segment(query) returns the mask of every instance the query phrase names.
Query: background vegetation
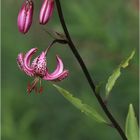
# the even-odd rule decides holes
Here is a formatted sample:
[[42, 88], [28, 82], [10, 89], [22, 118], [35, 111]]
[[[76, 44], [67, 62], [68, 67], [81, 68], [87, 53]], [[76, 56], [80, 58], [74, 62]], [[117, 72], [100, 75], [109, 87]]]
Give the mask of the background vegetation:
[[[39, 9], [41, 5], [41, 1], [35, 1], [34, 18], [33, 24], [28, 34], [24, 35], [18, 32], [17, 25], [17, 16], [18, 12], [21, 7], [23, 0], [4, 0], [2, 4], [2, 72], [2, 140], [104, 140], [117, 140], [121, 139], [117, 132], [111, 128], [98, 124], [77, 110], [57, 92], [52, 85], [52, 83], [47, 82], [43, 82], [44, 87], [44, 91], [42, 95], [36, 95], [33, 93], [29, 96], [27, 95], [26, 88], [28, 81], [32, 81], [33, 79], [27, 76], [18, 69], [16, 62], [16, 58], [19, 52], [25, 52], [33, 47], [39, 47], [39, 53], [46, 48], [52, 39], [43, 30], [43, 28], [60, 32], [62, 32], [56, 10], [55, 11], [51, 20], [47, 25], [43, 26], [39, 25], [38, 17], [39, 13]], [[138, 117], [138, 5], [136, 0], [113, 0], [115, 1], [109, 0], [67, 0], [61, 1], [68, 28], [73, 39], [88, 68], [96, 83], [103, 81], [104, 85], [110, 75], [120, 62], [120, 61], [128, 56], [133, 48], [136, 48], [136, 54], [129, 67], [123, 71], [122, 75], [117, 82], [109, 99], [108, 106], [122, 127], [124, 126], [129, 103], [133, 104]], [[91, 90], [79, 66], [68, 47], [57, 44], [51, 51], [47, 60], [49, 67], [52, 71], [55, 67], [55, 53], [59, 54], [62, 58], [66, 67], [70, 72], [70, 77], [58, 84], [68, 90], [75, 94], [74, 95], [80, 98], [85, 102], [97, 108], [100, 112], [102, 111], [93, 95]], [[105, 90], [103, 85], [102, 92]]]

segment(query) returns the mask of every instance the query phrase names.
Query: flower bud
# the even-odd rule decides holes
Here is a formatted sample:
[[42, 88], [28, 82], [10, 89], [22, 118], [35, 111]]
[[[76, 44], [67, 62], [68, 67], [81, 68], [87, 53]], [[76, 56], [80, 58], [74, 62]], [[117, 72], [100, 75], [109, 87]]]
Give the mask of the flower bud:
[[33, 11], [33, 4], [32, 0], [27, 0], [23, 3], [22, 7], [19, 12], [17, 22], [18, 28], [20, 32], [25, 34], [26, 33], [27, 33], [32, 23]]
[[54, 7], [54, 0], [44, 0], [44, 1], [41, 8], [40, 13], [40, 18], [39, 16], [40, 24], [46, 24], [49, 20], [52, 15]]

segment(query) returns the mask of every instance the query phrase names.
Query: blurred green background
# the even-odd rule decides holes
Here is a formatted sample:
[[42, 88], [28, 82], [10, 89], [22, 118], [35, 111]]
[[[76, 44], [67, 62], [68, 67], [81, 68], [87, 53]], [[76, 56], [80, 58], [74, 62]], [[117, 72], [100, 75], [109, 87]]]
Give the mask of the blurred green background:
[[[45, 90], [42, 95], [37, 95], [33, 93], [29, 96], [27, 95], [26, 88], [28, 82], [33, 80], [33, 78], [28, 77], [18, 69], [16, 62], [16, 58], [19, 52], [25, 52], [34, 46], [39, 48], [38, 54], [48, 46], [52, 39], [49, 35], [44, 32], [43, 29], [63, 32], [55, 9], [52, 20], [47, 25], [43, 26], [39, 25], [38, 16], [42, 1], [34, 1], [35, 6], [33, 23], [29, 32], [25, 36], [18, 32], [17, 25], [17, 16], [18, 12], [21, 7], [23, 0], [3, 0], [2, 5], [2, 76], [2, 140], [121, 140], [121, 139], [116, 130], [95, 122], [76, 109], [57, 92], [52, 85], [52, 83], [44, 81], [43, 84]], [[136, 54], [129, 67], [122, 71], [122, 75], [117, 82], [109, 99], [108, 107], [112, 112], [115, 117], [120, 123], [120, 125], [124, 128], [125, 119], [127, 114], [129, 102], [133, 104], [138, 118], [138, 36], [138, 8], [136, 0], [62, 0], [62, 6], [67, 25], [73, 40], [85, 62], [91, 75], [93, 76], [95, 83], [104, 82], [102, 90], [102, 95], [103, 95], [105, 83], [112, 72], [122, 60], [127, 57], [134, 48], [136, 48]], [[56, 44], [49, 54], [47, 59], [49, 68], [53, 70], [56, 64], [55, 55], [56, 53], [60, 55], [64, 62], [65, 66], [70, 72], [70, 76], [60, 83], [56, 83], [72, 92], [75, 96], [80, 98], [85, 102], [96, 108], [100, 113], [104, 114], [92, 93], [92, 92], [76, 60], [68, 47]]]

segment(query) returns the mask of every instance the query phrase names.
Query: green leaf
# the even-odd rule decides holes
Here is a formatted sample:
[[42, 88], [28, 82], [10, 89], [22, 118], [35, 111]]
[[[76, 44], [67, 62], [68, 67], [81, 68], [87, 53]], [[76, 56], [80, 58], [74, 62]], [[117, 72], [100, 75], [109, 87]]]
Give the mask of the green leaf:
[[116, 81], [119, 77], [121, 73], [121, 68], [126, 68], [129, 64], [129, 62], [133, 57], [135, 53], [135, 50], [133, 50], [130, 55], [126, 60], [122, 61], [120, 65], [114, 70], [112, 74], [109, 78], [105, 88], [106, 97], [108, 97], [110, 92], [111, 92], [112, 89], [115, 84]]
[[73, 95], [66, 90], [54, 84], [53, 85], [61, 94], [62, 95], [70, 102], [77, 108], [82, 112], [86, 114], [86, 115], [90, 117], [96, 121], [101, 123], [105, 123], [108, 124], [104, 118], [98, 113], [97, 112], [95, 109], [86, 104], [82, 103], [82, 102], [79, 98], [73, 97]]
[[134, 111], [133, 106], [131, 103], [129, 106], [128, 116], [127, 114], [125, 129], [125, 132], [128, 139], [129, 140], [139, 140], [139, 130], [137, 120], [135, 116], [135, 112]]

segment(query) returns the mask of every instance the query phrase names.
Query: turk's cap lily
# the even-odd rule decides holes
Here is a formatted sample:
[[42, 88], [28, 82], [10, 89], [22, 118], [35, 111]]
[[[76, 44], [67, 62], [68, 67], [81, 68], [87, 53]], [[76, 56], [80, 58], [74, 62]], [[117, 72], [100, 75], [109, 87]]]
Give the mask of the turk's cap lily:
[[[27, 75], [31, 77], [35, 77], [35, 79], [32, 84], [28, 84], [28, 88], [27, 89], [29, 94], [32, 90], [37, 90], [37, 88], [36, 84], [37, 84], [39, 80], [44, 79], [42, 80], [53, 81], [60, 81], [64, 79], [68, 76], [69, 73], [68, 70], [65, 70], [64, 67], [63, 63], [61, 59], [58, 55], [56, 55], [57, 65], [55, 71], [51, 73], [49, 73], [49, 71], [47, 67], [46, 59], [46, 55], [47, 51], [44, 51], [31, 62], [31, 60], [32, 56], [36, 53], [37, 49], [38, 48], [33, 48], [30, 50], [25, 54], [22, 53], [18, 54], [17, 61], [17, 63], [21, 71], [23, 71]], [[40, 87], [39, 91], [42, 91], [42, 87]]]
[[41, 8], [40, 12], [39, 19], [40, 24], [46, 24], [48, 22], [52, 15], [54, 8], [54, 0], [44, 0], [44, 1]]
[[34, 6], [32, 0], [25, 0], [19, 12], [17, 20], [17, 23], [19, 31], [24, 34], [27, 33], [32, 23], [33, 13]]

